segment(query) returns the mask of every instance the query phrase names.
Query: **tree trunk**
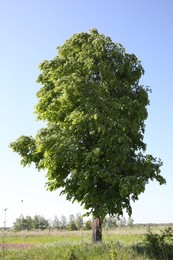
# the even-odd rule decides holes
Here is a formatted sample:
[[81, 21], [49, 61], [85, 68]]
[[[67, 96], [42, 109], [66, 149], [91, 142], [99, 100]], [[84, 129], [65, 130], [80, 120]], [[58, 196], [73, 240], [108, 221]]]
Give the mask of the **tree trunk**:
[[92, 240], [94, 243], [99, 242], [103, 241], [102, 240], [102, 219], [100, 218], [93, 217], [92, 230]]

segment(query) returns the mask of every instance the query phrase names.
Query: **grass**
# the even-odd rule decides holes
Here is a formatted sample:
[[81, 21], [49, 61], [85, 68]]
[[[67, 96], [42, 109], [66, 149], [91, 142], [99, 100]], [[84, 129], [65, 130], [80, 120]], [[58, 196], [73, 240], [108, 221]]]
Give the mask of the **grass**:
[[148, 258], [139, 257], [135, 252], [131, 251], [127, 248], [120, 244], [111, 242], [112, 243], [103, 243], [99, 244], [83, 243], [84, 244], [76, 243], [70, 244], [62, 243], [57, 245], [51, 246], [38, 246], [30, 249], [20, 250], [8, 250], [1, 254], [2, 259], [15, 260], [13, 259], [20, 260], [29, 259], [50, 260], [65, 259], [72, 260], [76, 259], [87, 260], [102, 259], [106, 260], [121, 259], [146, 259]]
[[[83, 240], [89, 240], [91, 236], [91, 232], [73, 231], [40, 231], [30, 232], [24, 231], [26, 232], [6, 232], [5, 241], [6, 243], [10, 243], [19, 244], [24, 243], [37, 245], [44, 244], [49, 244], [61, 242], [80, 242]], [[1, 235], [1, 240], [1, 244], [3, 240], [3, 235]]]
[[[100, 259], [111, 260], [115, 259], [120, 260], [135, 260], [158, 259], [151, 256], [146, 249], [143, 243], [143, 239], [148, 229], [147, 227], [132, 228], [118, 228], [114, 230], [107, 231], [103, 231], [103, 240], [104, 242], [96, 244], [91, 244], [91, 231], [51, 231], [29, 232], [21, 232], [17, 233], [9, 231], [6, 232], [4, 247], [2, 247], [3, 239], [3, 232], [1, 235], [0, 245], [1, 243], [0, 259], [13, 260], [35, 259], [40, 260], [50, 260], [65, 259], [69, 260], [78, 259], [89, 260]], [[158, 234], [163, 227], [152, 227], [151, 231]], [[28, 247], [29, 244], [32, 247]]]

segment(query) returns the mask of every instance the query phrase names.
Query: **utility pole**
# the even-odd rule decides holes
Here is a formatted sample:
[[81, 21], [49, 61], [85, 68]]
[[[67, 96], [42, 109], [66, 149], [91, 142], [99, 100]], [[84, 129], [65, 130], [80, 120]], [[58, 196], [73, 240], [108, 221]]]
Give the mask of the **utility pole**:
[[9, 208], [5, 208], [3, 209], [4, 211], [4, 226], [3, 239], [2, 250], [2, 254], [4, 258], [5, 252], [5, 242], [6, 228], [6, 213], [8, 209]]
[[23, 200], [21, 200], [21, 218], [23, 215]]

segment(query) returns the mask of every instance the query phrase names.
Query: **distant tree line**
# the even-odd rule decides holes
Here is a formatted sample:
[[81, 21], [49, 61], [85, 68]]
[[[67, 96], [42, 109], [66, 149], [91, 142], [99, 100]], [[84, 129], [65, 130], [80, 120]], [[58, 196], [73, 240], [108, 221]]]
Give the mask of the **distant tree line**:
[[83, 218], [79, 212], [75, 217], [72, 213], [68, 219], [63, 215], [59, 219], [56, 215], [52, 221], [51, 221], [45, 218], [44, 216], [36, 215], [33, 218], [29, 216], [24, 217], [22, 214], [19, 218], [17, 218], [13, 224], [13, 229], [16, 231], [29, 230], [27, 231], [36, 230], [52, 229], [63, 230], [77, 230], [84, 229], [88, 230], [92, 229], [91, 219], [84, 222]]
[[13, 227], [15, 231], [19, 231], [26, 230], [30, 231], [31, 230], [39, 230], [37, 229], [43, 230], [48, 228], [49, 226], [49, 221], [42, 216], [38, 215], [36, 215], [32, 218], [29, 216], [23, 217], [25, 216], [19, 216], [21, 217], [17, 218], [13, 224]]
[[[27, 231], [36, 230], [43, 230], [47, 229], [58, 230], [64, 230], [75, 231], [83, 229], [86, 230], [91, 230], [92, 228], [92, 223], [91, 219], [86, 220], [85, 222], [83, 216], [79, 213], [74, 216], [73, 214], [69, 215], [68, 219], [63, 214], [60, 218], [56, 215], [52, 221], [51, 221], [45, 218], [44, 216], [36, 215], [33, 218], [29, 216], [24, 217], [23, 215], [16, 219], [13, 225], [14, 230], [16, 231], [29, 230]], [[127, 226], [132, 227], [134, 222], [132, 218], [129, 218], [127, 221], [125, 217], [112, 216], [108, 216], [104, 219], [103, 224], [103, 228], [108, 229], [113, 229], [117, 227], [122, 227]]]

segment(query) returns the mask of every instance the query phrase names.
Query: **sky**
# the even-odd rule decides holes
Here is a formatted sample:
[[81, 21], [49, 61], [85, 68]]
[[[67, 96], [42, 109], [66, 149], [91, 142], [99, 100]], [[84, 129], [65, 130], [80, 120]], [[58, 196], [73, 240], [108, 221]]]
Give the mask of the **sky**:
[[59, 191], [51, 192], [45, 190], [45, 172], [37, 172], [34, 166], [22, 168], [19, 155], [12, 152], [8, 144], [22, 135], [34, 135], [41, 126], [41, 122], [36, 121], [36, 116], [33, 112], [37, 102], [36, 94], [40, 86], [36, 82], [39, 72], [38, 65], [45, 59], [50, 60], [58, 54], [56, 48], [62, 44], [75, 33], [87, 32], [92, 28], [97, 28], [99, 32], [109, 36], [115, 42], [121, 43], [128, 53], [133, 53], [140, 59], [145, 70], [145, 74], [141, 79], [141, 84], [148, 86], [153, 90], [150, 96], [150, 105], [148, 109], [148, 118], [146, 122], [145, 141], [147, 145], [147, 152], [156, 157], [161, 158], [164, 164], [161, 169], [162, 175], [167, 179], [167, 184], [162, 186], [155, 182], [149, 182], [144, 193], [139, 196], [139, 200], [132, 204], [133, 212], [132, 217], [135, 223], [173, 223], [173, 205], [172, 201], [173, 193], [173, 165], [172, 154], [173, 140], [172, 136], [173, 130], [173, 104], [172, 100], [173, 94], [173, 18], [173, 0], [97, 0], [93, 1], [69, 0], [32, 0], [28, 1], [18, 0], [0, 0], [0, 99], [0, 120], [1, 124], [0, 133], [0, 226], [3, 226], [6, 208], [6, 216], [7, 226], [11, 226], [15, 219], [22, 214], [32, 216], [38, 214], [50, 219], [56, 216], [75, 214], [79, 212], [83, 213], [83, 209], [79, 204], [68, 202], [64, 196], [59, 196]]

